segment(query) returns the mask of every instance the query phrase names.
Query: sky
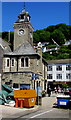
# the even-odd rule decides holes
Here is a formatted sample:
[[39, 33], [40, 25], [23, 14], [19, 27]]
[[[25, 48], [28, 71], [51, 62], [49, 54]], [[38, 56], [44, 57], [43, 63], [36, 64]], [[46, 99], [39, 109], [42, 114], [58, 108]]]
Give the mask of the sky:
[[[34, 29], [34, 31], [37, 30], [43, 29], [51, 25], [55, 25], [57, 24], [64, 23], [68, 25], [69, 25], [69, 9], [70, 5], [69, 2], [26, 2], [26, 11], [28, 11], [31, 17], [31, 23]], [[18, 17], [18, 16], [23, 9], [24, 5], [24, 2], [2, 2], [2, 32], [7, 31], [14, 31], [13, 27]]]

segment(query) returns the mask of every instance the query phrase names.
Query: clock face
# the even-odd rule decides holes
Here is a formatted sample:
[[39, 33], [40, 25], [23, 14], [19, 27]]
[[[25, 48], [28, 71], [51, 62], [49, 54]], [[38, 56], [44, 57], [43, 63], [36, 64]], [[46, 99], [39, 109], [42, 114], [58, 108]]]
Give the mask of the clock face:
[[23, 35], [24, 34], [24, 30], [22, 29], [20, 29], [19, 32], [20, 35]]

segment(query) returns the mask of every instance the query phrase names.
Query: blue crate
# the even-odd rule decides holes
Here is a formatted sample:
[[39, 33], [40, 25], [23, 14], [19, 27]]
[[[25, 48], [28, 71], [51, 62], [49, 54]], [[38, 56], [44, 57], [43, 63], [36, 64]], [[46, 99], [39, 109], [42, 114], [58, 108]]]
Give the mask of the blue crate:
[[65, 97], [61, 96], [62, 97], [58, 96], [57, 99], [57, 106], [64, 106], [68, 107], [69, 106], [70, 96], [63, 96]]

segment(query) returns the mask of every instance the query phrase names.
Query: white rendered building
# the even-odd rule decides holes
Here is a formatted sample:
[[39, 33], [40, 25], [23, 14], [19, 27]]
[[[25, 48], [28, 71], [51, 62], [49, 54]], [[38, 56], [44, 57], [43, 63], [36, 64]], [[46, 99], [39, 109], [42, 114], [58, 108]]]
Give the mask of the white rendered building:
[[64, 83], [69, 82], [71, 82], [71, 59], [63, 59], [59, 60], [52, 60], [48, 61], [47, 74], [47, 81], [50, 82], [55, 82], [53, 81], [58, 82], [66, 82]]

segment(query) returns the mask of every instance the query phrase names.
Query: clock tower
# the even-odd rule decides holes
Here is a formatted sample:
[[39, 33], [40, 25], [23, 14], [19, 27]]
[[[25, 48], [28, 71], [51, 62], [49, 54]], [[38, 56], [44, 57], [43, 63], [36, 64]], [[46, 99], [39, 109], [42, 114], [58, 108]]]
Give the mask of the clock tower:
[[21, 10], [23, 11], [19, 14], [18, 19], [14, 24], [14, 50], [20, 46], [27, 41], [32, 45], [33, 45], [33, 28], [30, 22], [30, 17], [29, 13], [24, 10]]

